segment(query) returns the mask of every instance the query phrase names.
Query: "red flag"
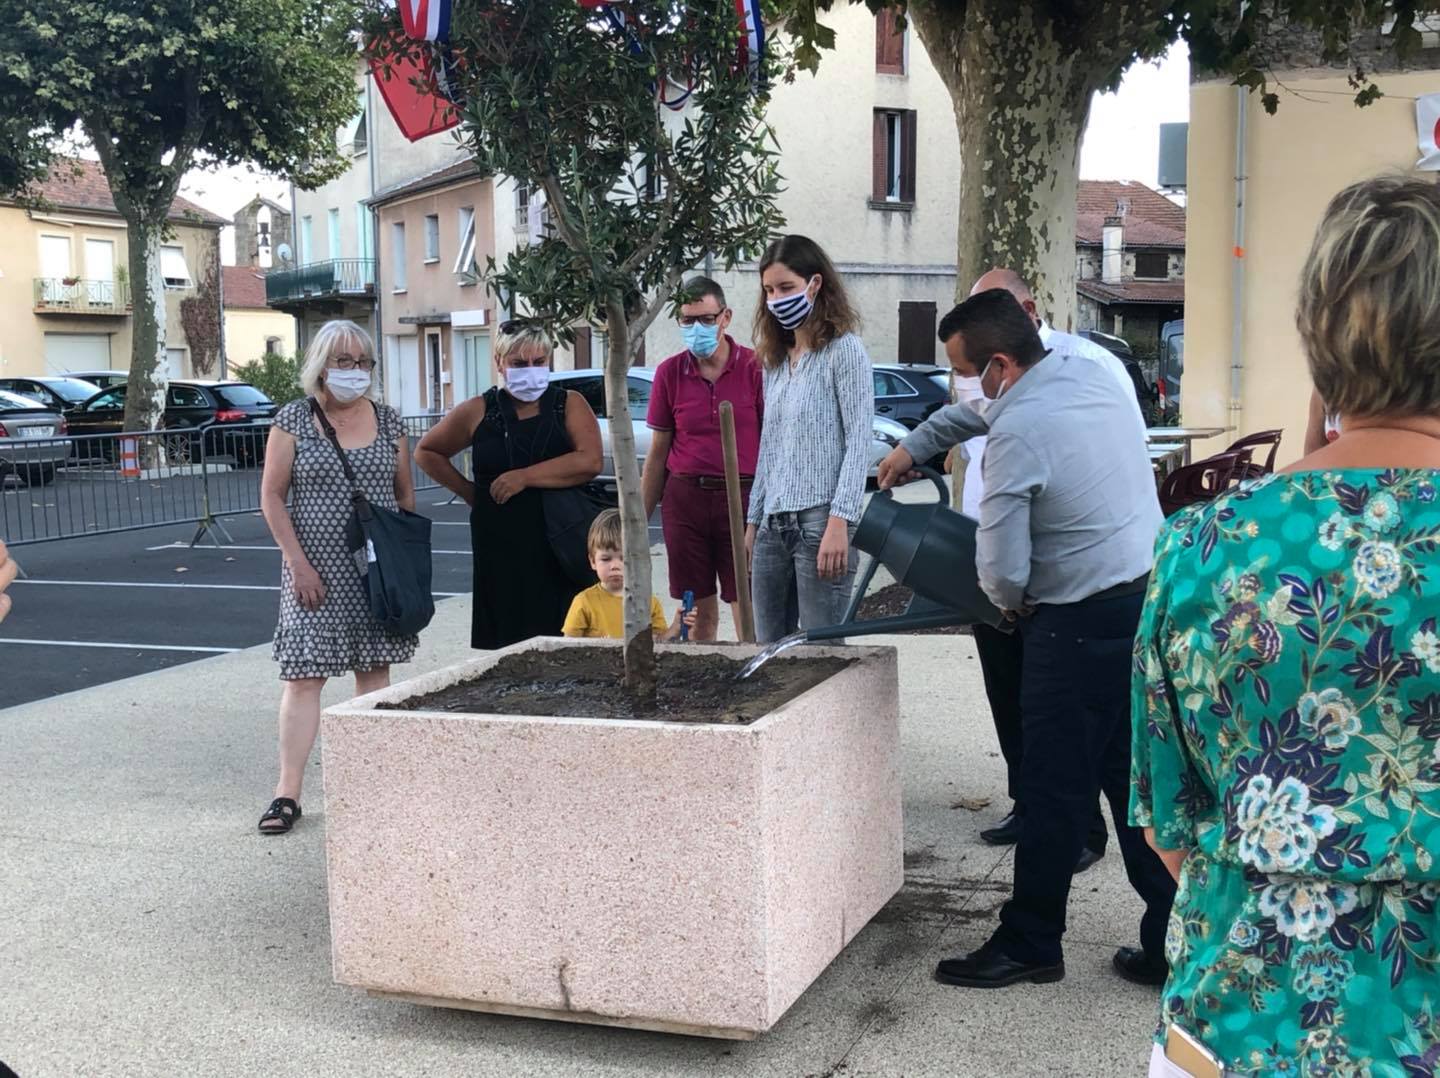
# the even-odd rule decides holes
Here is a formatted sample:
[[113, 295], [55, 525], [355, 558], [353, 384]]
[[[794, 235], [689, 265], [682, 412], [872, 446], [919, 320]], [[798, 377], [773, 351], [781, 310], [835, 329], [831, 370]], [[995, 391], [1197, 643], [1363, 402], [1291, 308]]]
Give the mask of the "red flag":
[[460, 121], [459, 111], [439, 92], [432, 53], [419, 53], [419, 59], [412, 59], [412, 50], [407, 47], [403, 53], [382, 58], [372, 56], [369, 64], [378, 88], [402, 134], [410, 141], [414, 142], [436, 133], [456, 127]]

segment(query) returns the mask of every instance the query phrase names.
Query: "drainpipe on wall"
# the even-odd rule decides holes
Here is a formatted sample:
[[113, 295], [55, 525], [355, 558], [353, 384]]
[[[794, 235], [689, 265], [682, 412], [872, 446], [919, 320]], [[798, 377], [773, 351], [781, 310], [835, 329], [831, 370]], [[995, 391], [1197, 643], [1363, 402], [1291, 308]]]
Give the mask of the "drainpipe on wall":
[[[1246, 213], [1248, 91], [1244, 87], [1236, 87], [1235, 198], [1234, 227], [1232, 254], [1232, 321], [1230, 399], [1228, 423], [1238, 437], [1241, 433], [1243, 379], [1244, 371], [1244, 308]], [[1240, 11], [1242, 20], [1248, 4], [1241, 0]]]
[[[378, 216], [377, 208], [372, 204], [367, 206], [370, 240], [367, 246], [375, 264], [372, 273], [373, 293], [375, 297], [373, 323], [374, 346], [382, 364], [393, 357], [386, 356], [382, 311], [382, 290], [380, 286], [380, 262]], [[367, 147], [366, 152], [367, 160], [369, 196], [373, 198], [376, 192], [378, 144], [373, 74], [367, 69], [365, 75], [366, 101], [366, 112], [365, 116]], [[382, 374], [381, 383], [382, 398], [386, 396], [387, 380]]]

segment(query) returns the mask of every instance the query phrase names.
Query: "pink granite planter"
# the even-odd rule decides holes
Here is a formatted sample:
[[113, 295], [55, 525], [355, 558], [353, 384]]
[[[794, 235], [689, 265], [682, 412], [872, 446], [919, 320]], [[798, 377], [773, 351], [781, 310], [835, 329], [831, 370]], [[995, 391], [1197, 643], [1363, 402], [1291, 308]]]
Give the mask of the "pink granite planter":
[[[591, 645], [581, 641], [534, 641], [421, 677], [325, 712], [323, 750], [327, 853], [334, 973], [337, 982], [433, 1005], [732, 1038], [749, 1038], [772, 1027], [829, 963], [897, 891], [903, 882], [896, 657], [892, 647], [843, 648], [857, 662], [748, 727], [374, 710], [377, 702], [398, 702], [480, 674], [507, 652]], [[836, 649], [807, 647], [792, 655], [835, 653]]]

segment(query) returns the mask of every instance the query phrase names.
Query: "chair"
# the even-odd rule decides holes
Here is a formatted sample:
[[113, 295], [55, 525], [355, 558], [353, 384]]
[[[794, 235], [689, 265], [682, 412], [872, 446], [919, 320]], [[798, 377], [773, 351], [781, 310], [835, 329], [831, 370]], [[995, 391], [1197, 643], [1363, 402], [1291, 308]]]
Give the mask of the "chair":
[[[1259, 432], [1243, 437], [1227, 448], [1226, 453], [1248, 451], [1246, 454], [1244, 474], [1239, 478], [1252, 478], [1272, 473], [1283, 431], [1278, 429]], [[1250, 455], [1257, 451], [1263, 450], [1266, 446], [1270, 447], [1264, 464], [1251, 464]]]
[[1158, 493], [1162, 511], [1168, 517], [1189, 506], [1211, 500], [1228, 489], [1238, 476], [1242, 477], [1245, 470], [1256, 466], [1248, 463], [1243, 453], [1226, 452], [1179, 468], [1169, 474], [1161, 483]]

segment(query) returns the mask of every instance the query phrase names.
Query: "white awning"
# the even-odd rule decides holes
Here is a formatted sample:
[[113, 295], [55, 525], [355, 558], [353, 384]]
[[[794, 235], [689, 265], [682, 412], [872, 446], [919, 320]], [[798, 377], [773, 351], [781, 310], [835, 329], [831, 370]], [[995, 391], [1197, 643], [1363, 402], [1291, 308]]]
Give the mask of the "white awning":
[[191, 286], [192, 280], [182, 247], [166, 245], [161, 247], [161, 270], [166, 286], [181, 288]]

